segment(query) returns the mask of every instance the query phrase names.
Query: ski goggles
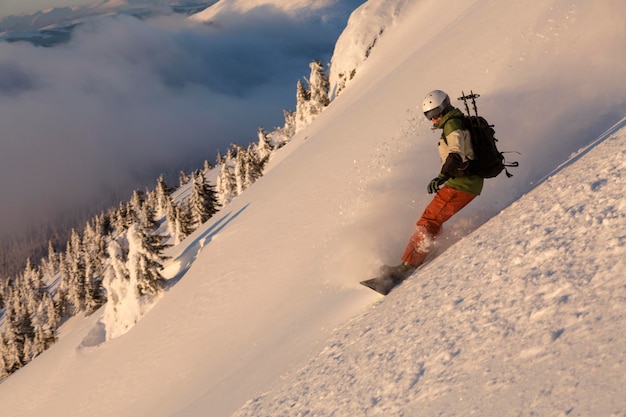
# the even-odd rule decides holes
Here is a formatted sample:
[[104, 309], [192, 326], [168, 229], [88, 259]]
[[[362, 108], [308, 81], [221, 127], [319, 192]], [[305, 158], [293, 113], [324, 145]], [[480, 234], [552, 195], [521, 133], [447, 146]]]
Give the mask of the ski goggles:
[[443, 110], [439, 107], [437, 107], [423, 113], [428, 120], [431, 120], [439, 117], [442, 116], [443, 112]]

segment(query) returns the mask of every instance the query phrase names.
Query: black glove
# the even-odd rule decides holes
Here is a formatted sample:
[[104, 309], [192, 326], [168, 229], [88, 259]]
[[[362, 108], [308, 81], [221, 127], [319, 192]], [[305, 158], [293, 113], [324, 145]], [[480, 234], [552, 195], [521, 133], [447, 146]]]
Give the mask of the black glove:
[[461, 176], [465, 176], [464, 169], [467, 168], [467, 164], [464, 163], [460, 154], [456, 153], [449, 153], [441, 169], [441, 173], [448, 176], [448, 178], [452, 177]]
[[437, 177], [430, 181], [427, 188], [427, 193], [432, 194], [438, 192], [441, 185], [442, 185], [450, 178], [443, 174], [439, 174], [438, 177]]

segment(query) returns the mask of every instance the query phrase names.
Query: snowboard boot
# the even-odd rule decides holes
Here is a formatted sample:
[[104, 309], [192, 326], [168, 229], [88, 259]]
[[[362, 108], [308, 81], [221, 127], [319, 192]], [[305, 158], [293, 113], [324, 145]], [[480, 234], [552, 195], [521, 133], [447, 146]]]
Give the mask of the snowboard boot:
[[416, 267], [407, 263], [403, 263], [396, 266], [383, 265], [380, 269], [381, 276], [389, 278], [395, 283], [399, 283], [403, 281], [407, 278], [415, 271]]

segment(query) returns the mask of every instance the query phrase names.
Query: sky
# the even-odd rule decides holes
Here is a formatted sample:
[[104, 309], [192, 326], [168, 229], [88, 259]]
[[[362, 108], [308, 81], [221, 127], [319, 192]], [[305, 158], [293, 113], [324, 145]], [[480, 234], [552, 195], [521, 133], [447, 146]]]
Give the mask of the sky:
[[[210, 26], [178, 16], [142, 21], [129, 17], [110, 18], [88, 23], [76, 29], [70, 43], [50, 48], [43, 48], [24, 43], [16, 44], [0, 43], [0, 124], [2, 128], [0, 162], [0, 177], [16, 179], [17, 183], [0, 185], [0, 192], [5, 193], [11, 188], [12, 199], [0, 202], [2, 217], [0, 228], [4, 233], [50, 218], [56, 213], [105, 203], [106, 208], [128, 199], [132, 190], [152, 187], [161, 173], [167, 174], [172, 182], [177, 182], [178, 171], [200, 168], [205, 159], [213, 164], [219, 148], [223, 154], [232, 142], [244, 145], [257, 140], [256, 131], [260, 125], [269, 131], [284, 124], [283, 109], [295, 110], [296, 82], [309, 74], [308, 63], [314, 59], [329, 60], [335, 42], [346, 22], [350, 11], [347, 3], [324, 14], [299, 17], [276, 10], [268, 12], [258, 8], [229, 18], [226, 24]], [[218, 24], [223, 18], [218, 12], [213, 18]], [[352, 9], [360, 2], [352, 1]]]
[[[624, 78], [622, 1], [590, 2], [572, 9], [569, 2], [537, 0], [522, 3], [464, 0], [449, 15], [441, 16], [438, 2], [407, 2], [400, 15], [380, 26], [365, 12], [348, 33], [359, 38], [385, 30], [345, 91], [308, 127], [274, 155], [264, 176], [183, 242], [170, 250], [164, 273], [173, 285], [127, 333], [109, 339], [103, 309], [86, 318], [76, 317], [62, 328], [58, 343], [0, 385], [2, 411], [19, 417], [80, 415], [101, 416], [211, 416], [364, 415], [473, 415], [620, 416], [626, 414], [624, 387], [626, 216], [624, 197], [626, 86], [612, 81]], [[437, 256], [385, 299], [357, 282], [374, 275], [381, 263], [397, 263], [417, 219], [431, 198], [424, 188], [439, 171], [436, 143], [439, 137], [416, 106], [433, 87], [448, 91], [455, 105], [461, 89], [480, 92], [479, 112], [495, 125], [501, 148], [522, 151], [514, 176], [487, 180], [484, 192], [446, 225], [438, 241]], [[465, 68], [424, 64], [443, 61], [453, 48]], [[343, 39], [339, 56], [367, 44]], [[389, 0], [371, 4], [399, 4]]]

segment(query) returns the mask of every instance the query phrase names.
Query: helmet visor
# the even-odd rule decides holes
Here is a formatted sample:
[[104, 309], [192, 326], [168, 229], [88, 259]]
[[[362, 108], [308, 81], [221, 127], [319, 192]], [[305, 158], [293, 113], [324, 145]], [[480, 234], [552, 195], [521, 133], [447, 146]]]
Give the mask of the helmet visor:
[[437, 107], [423, 113], [428, 120], [431, 120], [439, 117], [443, 114], [443, 110], [441, 107]]

